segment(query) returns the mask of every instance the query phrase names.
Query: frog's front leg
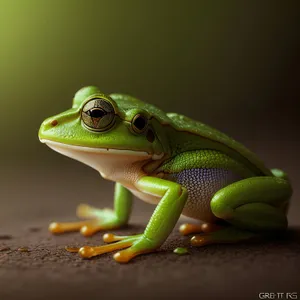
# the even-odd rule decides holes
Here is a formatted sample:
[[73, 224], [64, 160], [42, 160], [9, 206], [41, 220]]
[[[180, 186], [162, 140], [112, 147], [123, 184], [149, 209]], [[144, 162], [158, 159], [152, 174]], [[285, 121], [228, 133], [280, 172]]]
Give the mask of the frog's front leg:
[[116, 250], [127, 248], [129, 248], [118, 252], [114, 255], [114, 259], [119, 262], [127, 262], [137, 255], [154, 251], [162, 245], [169, 235], [177, 222], [187, 199], [187, 190], [179, 184], [166, 180], [148, 176], [145, 176], [139, 180], [136, 184], [137, 189], [144, 193], [152, 194], [161, 197], [161, 199], [154, 212], [143, 234], [122, 237], [109, 234], [104, 234], [104, 242], [117, 242], [112, 244], [93, 247], [86, 246], [79, 249], [79, 253], [83, 258], [88, 258]]
[[115, 186], [114, 203], [114, 210], [110, 209], [99, 209], [83, 204], [79, 205], [77, 209], [77, 213], [78, 217], [88, 219], [83, 221], [66, 223], [59, 223], [55, 222], [50, 224], [49, 229], [52, 233], [61, 233], [73, 231], [79, 231], [86, 236], [90, 236], [99, 231], [119, 228], [125, 225], [128, 221], [131, 212], [132, 202], [132, 195], [130, 191], [117, 182]]
[[218, 191], [213, 197], [211, 201], [211, 208], [213, 213], [218, 217], [226, 221], [230, 225], [223, 229], [206, 234], [194, 236], [191, 240], [192, 245], [196, 246], [200, 246], [213, 243], [230, 243], [257, 237], [276, 233], [285, 230], [287, 226], [286, 208], [292, 193], [290, 183], [286, 179], [269, 176], [263, 177], [253, 177], [236, 182], [225, 187]]

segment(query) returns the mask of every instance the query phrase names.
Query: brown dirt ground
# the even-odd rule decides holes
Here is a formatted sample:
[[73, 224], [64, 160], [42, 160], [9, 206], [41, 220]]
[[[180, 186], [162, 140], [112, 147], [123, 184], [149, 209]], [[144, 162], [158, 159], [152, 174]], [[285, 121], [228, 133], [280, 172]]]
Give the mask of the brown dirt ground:
[[[89, 260], [83, 260], [76, 254], [67, 253], [64, 249], [65, 245], [99, 244], [99, 234], [92, 238], [85, 238], [76, 233], [58, 236], [51, 236], [41, 222], [40, 226], [22, 228], [22, 236], [14, 236], [10, 239], [1, 239], [0, 244], [2, 248], [8, 247], [11, 249], [0, 252], [0, 274], [1, 282], [0, 299], [21, 299], [25, 300], [42, 299], [90, 299], [99, 297], [106, 299], [127, 299], [154, 298], [159, 299], [171, 297], [175, 299], [181, 299], [189, 295], [196, 299], [258, 299], [258, 292], [291, 292], [300, 291], [299, 278], [300, 256], [300, 229], [290, 230], [284, 239], [255, 243], [246, 243], [235, 245], [218, 245], [189, 249], [190, 254], [181, 256], [172, 253], [173, 247], [188, 245], [188, 239], [181, 237], [176, 230], [158, 253], [141, 256], [126, 265], [120, 265], [113, 260], [111, 253]], [[142, 231], [142, 227], [137, 225], [117, 232], [121, 234], [133, 233]], [[29, 252], [18, 251], [19, 247], [27, 247]]]
[[[0, 193], [1, 204], [0, 217], [0, 248], [11, 248], [0, 252], [0, 300], [71, 299], [169, 299], [259, 299], [259, 292], [297, 292], [300, 298], [299, 272], [300, 268], [300, 228], [296, 226], [290, 229], [286, 236], [280, 239], [254, 243], [243, 243], [231, 245], [213, 245], [200, 248], [189, 248], [189, 238], [181, 236], [175, 229], [159, 252], [140, 256], [128, 264], [121, 265], [112, 260], [112, 254], [106, 254], [90, 260], [83, 260], [77, 254], [65, 252], [64, 246], [69, 245], [79, 246], [87, 244], [92, 245], [102, 244], [102, 232], [90, 238], [83, 237], [78, 232], [53, 237], [46, 228], [51, 220], [65, 221], [74, 220], [74, 207], [82, 201], [100, 207], [111, 206], [113, 184], [101, 179], [92, 171], [78, 165], [74, 170], [62, 171], [58, 175], [57, 171], [47, 171], [45, 175], [43, 170], [24, 169], [24, 173], [8, 170], [3, 178]], [[125, 234], [141, 233], [155, 207], [136, 200], [130, 227], [113, 232]], [[171, 252], [177, 246], [188, 246], [191, 254], [180, 256]], [[298, 219], [297, 209], [298, 201], [294, 201], [291, 210], [291, 221], [295, 224]], [[27, 247], [29, 251], [17, 251], [21, 247]]]

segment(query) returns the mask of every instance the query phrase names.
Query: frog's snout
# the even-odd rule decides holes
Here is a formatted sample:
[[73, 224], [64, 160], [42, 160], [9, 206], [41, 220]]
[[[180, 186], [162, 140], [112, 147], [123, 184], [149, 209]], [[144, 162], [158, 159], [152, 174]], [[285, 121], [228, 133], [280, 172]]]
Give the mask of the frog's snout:
[[46, 138], [46, 136], [48, 137], [54, 133], [52, 132], [51, 134], [51, 129], [58, 125], [59, 124], [57, 119], [50, 118], [52, 119], [48, 119], [43, 122], [39, 130], [39, 132], [38, 134], [40, 139], [42, 138]]

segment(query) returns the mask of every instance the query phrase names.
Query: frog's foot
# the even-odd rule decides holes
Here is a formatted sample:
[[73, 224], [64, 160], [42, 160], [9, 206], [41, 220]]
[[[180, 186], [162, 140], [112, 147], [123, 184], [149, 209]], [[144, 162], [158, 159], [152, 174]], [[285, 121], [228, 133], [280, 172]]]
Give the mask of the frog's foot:
[[241, 241], [244, 241], [256, 238], [260, 236], [260, 234], [236, 228], [232, 226], [230, 226], [210, 233], [206, 233], [201, 235], [196, 235], [191, 238], [191, 245], [194, 246], [204, 246], [210, 244], [229, 243], [233, 243]]
[[188, 235], [192, 233], [206, 233], [213, 232], [219, 230], [223, 228], [224, 227], [213, 223], [194, 224], [186, 223], [180, 226], [179, 230], [182, 235]]
[[79, 231], [85, 236], [90, 236], [94, 234], [99, 231], [112, 229], [116, 229], [124, 225], [117, 219], [115, 214], [113, 210], [107, 208], [105, 209], [98, 209], [84, 204], [80, 204], [77, 209], [77, 216], [80, 218], [84, 218], [89, 219], [83, 221], [63, 223], [59, 223], [55, 222], [50, 224], [49, 227], [50, 232], [57, 234], [62, 233], [75, 231]]
[[104, 241], [111, 244], [96, 246], [86, 246], [79, 248], [66, 248], [67, 251], [72, 252], [78, 252], [81, 257], [85, 258], [89, 258], [117, 250], [125, 249], [114, 254], [113, 258], [118, 262], [122, 263], [126, 263], [136, 256], [145, 253], [154, 252], [157, 247], [154, 247], [149, 239], [145, 238], [143, 234], [134, 235], [130, 236], [118, 236], [111, 234], [106, 234], [102, 237]]

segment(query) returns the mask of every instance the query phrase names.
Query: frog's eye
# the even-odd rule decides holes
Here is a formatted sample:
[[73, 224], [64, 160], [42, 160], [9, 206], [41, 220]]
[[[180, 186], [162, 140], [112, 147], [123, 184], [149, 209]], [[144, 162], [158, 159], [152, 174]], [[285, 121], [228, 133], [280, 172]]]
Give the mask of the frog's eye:
[[131, 123], [131, 127], [134, 132], [138, 133], [142, 133], [146, 130], [148, 123], [148, 118], [145, 116], [141, 114], [136, 114], [138, 115], [135, 115]]
[[96, 131], [104, 131], [110, 129], [114, 125], [115, 117], [115, 113], [113, 105], [108, 101], [104, 99], [98, 98], [94, 98], [87, 102], [83, 107], [81, 115], [83, 123], [87, 128]]

